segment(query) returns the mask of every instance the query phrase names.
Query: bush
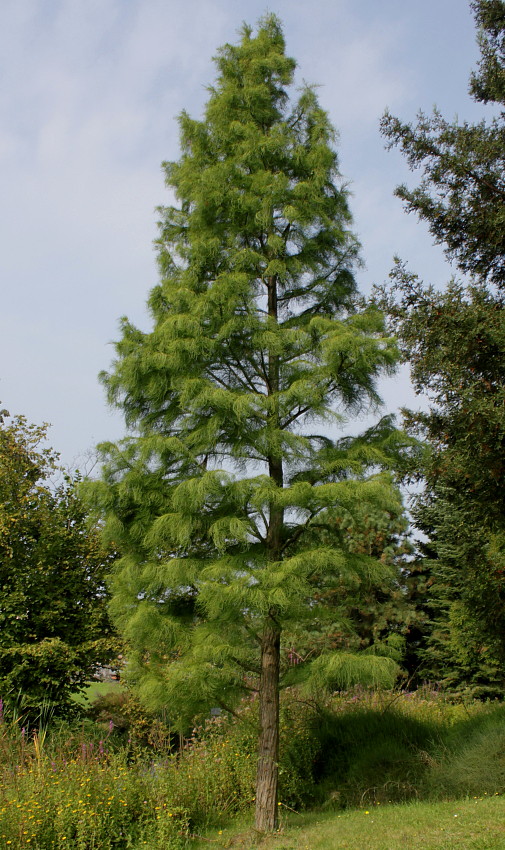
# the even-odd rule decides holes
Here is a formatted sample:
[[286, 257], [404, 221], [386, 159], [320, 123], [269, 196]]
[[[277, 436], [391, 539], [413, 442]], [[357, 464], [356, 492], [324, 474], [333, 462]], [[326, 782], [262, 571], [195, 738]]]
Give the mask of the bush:
[[116, 748], [112, 737], [97, 738], [101, 731], [96, 725], [75, 728], [68, 724], [54, 724], [50, 734], [42, 737], [36, 732], [30, 738], [18, 725], [2, 723], [0, 727], [0, 837], [2, 844], [20, 848], [31, 847], [80, 850], [124, 850], [135, 842], [161, 850], [184, 847], [189, 827], [189, 814], [164, 798], [164, 790], [149, 762], [133, 761], [127, 747]]
[[168, 720], [164, 715], [150, 713], [142, 705], [140, 701], [133, 692], [122, 687], [107, 692], [96, 697], [92, 702], [87, 713], [102, 729], [114, 729], [116, 734], [122, 735], [123, 743], [136, 747], [144, 748], [166, 753], [173, 752], [178, 747], [179, 735], [171, 730]]

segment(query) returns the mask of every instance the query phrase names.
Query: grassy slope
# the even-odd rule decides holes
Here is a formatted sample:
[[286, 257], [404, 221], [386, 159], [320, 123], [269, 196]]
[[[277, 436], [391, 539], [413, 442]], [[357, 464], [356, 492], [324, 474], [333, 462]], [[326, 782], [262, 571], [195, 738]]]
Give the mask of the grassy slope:
[[454, 850], [505, 850], [505, 798], [496, 796], [442, 803], [415, 803], [349, 811], [340, 813], [290, 815], [281, 833], [262, 840], [250, 830], [223, 829], [222, 833], [209, 835], [205, 841], [194, 841], [194, 850], [230, 848], [234, 850], [326, 850]]

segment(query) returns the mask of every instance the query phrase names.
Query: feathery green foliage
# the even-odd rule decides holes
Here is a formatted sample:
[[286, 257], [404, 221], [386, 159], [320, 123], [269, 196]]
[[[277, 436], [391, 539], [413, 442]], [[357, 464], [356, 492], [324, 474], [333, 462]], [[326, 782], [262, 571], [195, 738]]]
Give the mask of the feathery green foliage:
[[[295, 62], [285, 55], [282, 30], [274, 15], [260, 21], [256, 35], [244, 26], [239, 45], [225, 45], [217, 54], [218, 79], [210, 91], [203, 121], [180, 116], [182, 158], [165, 165], [167, 185], [175, 191], [179, 205], [162, 208], [158, 245], [161, 280], [149, 296], [153, 329], [144, 334], [124, 318], [114, 368], [103, 377], [110, 402], [122, 410], [132, 434], [120, 443], [103, 445], [103, 480], [89, 488], [105, 522], [105, 533], [123, 553], [113, 580], [113, 614], [128, 642], [130, 673], [148, 703], [167, 706], [172, 715], [190, 718], [215, 706], [230, 708], [251, 688], [260, 692], [261, 718], [260, 755], [274, 779], [267, 805], [257, 793], [259, 811], [269, 811], [259, 828], [274, 827], [279, 678], [291, 668], [293, 627], [319, 633], [318, 655], [329, 649], [342, 612], [324, 599], [334, 591], [366, 589], [390, 579], [388, 561], [350, 544], [349, 530], [360, 516], [400, 519], [403, 505], [391, 473], [405, 441], [387, 419], [360, 438], [334, 439], [346, 418], [379, 405], [376, 379], [394, 368], [398, 353], [377, 309], [359, 307], [353, 271], [358, 261], [358, 244], [350, 229], [351, 218], [334, 148], [335, 134], [311, 87], [304, 87], [296, 101], [290, 102]], [[367, 658], [366, 680], [394, 678], [396, 665]], [[345, 683], [361, 676], [362, 664], [344, 674]], [[339, 679], [332, 661], [330, 678], [335, 685]], [[266, 729], [274, 736], [265, 744]]]

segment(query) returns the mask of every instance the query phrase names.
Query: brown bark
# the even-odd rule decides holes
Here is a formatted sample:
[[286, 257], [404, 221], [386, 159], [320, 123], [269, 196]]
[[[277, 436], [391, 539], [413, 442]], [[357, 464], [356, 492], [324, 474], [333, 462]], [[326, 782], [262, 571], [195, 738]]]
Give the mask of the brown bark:
[[[281, 629], [275, 615], [275, 610], [271, 608], [264, 624], [261, 646], [261, 666], [259, 692], [259, 721], [260, 727], [256, 792], [256, 829], [261, 832], [272, 832], [278, 827], [278, 779], [280, 638]], [[270, 505], [270, 510], [266, 540], [267, 557], [271, 563], [278, 562], [282, 556], [282, 538], [284, 515], [282, 507], [275, 506], [275, 502]], [[279, 359], [277, 355], [269, 353], [268, 362], [268, 395], [275, 397], [269, 423], [275, 444], [275, 435], [279, 427], [278, 395], [279, 389]], [[269, 475], [278, 487], [283, 487], [283, 470], [282, 457], [271, 448], [268, 459]], [[275, 276], [267, 280], [269, 317], [277, 321], [277, 282]]]
[[269, 616], [263, 631], [261, 651], [261, 670], [259, 694], [259, 711], [260, 729], [256, 791], [256, 809], [255, 828], [261, 832], [271, 832], [278, 828], [278, 765], [279, 743], [279, 678], [280, 656], [280, 629], [273, 618]]

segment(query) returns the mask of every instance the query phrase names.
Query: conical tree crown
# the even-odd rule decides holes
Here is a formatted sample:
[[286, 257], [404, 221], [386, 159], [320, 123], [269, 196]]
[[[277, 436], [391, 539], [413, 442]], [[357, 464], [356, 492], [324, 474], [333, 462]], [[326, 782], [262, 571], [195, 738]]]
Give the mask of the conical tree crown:
[[374, 309], [358, 309], [354, 273], [359, 247], [351, 231], [347, 195], [338, 171], [333, 130], [312, 89], [305, 87], [293, 105], [289, 97], [296, 63], [285, 55], [280, 22], [271, 15], [260, 22], [256, 36], [245, 26], [238, 46], [223, 46], [217, 57], [218, 76], [201, 122], [181, 115], [181, 159], [165, 165], [168, 186], [176, 192], [177, 204], [162, 209], [158, 247], [161, 279], [149, 297], [154, 328], [143, 334], [125, 320], [113, 370], [103, 377], [111, 401], [121, 407], [134, 434], [118, 445], [104, 445], [104, 482], [94, 488], [110, 535], [124, 552], [115, 581], [115, 612], [137, 655], [140, 680], [174, 706], [190, 698], [200, 707], [222, 703], [257, 674], [259, 637], [266, 617], [279, 630], [308, 619], [319, 632], [331, 631], [337, 613], [322, 614], [325, 587], [382, 580], [388, 570], [379, 560], [349, 549], [345, 529], [351, 524], [354, 509], [399, 516], [402, 502], [386, 471], [397, 449], [398, 436], [387, 422], [358, 440], [335, 441], [330, 433], [347, 415], [377, 404], [376, 377], [393, 368], [397, 358], [395, 343], [385, 334], [381, 314]]

